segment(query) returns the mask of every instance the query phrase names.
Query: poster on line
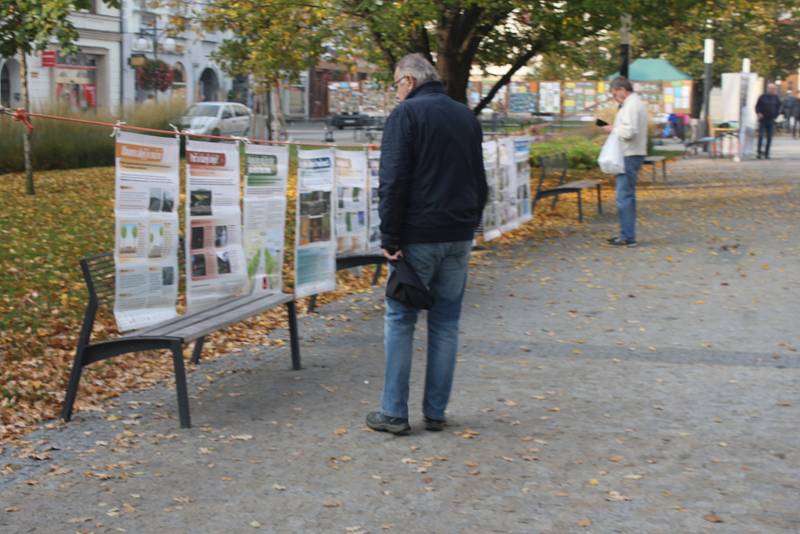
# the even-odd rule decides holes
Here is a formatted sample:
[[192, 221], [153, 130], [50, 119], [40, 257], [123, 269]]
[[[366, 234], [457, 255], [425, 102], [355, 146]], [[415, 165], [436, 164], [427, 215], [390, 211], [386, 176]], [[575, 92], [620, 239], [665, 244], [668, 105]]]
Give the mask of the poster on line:
[[379, 176], [380, 158], [381, 154], [379, 150], [370, 150], [368, 154], [369, 178], [369, 225], [368, 250], [371, 252], [379, 252], [381, 248], [381, 237], [379, 207], [379, 186], [380, 180]]
[[331, 149], [298, 150], [297, 193], [295, 256], [295, 296], [299, 298], [335, 289], [336, 285], [336, 244], [333, 233], [333, 205], [335, 152]]
[[117, 137], [115, 151], [115, 296], [114, 315], [120, 331], [130, 331], [162, 322], [177, 316], [176, 306], [178, 287], [178, 222], [177, 202], [180, 187], [179, 160], [179, 143], [176, 139], [121, 132]]
[[519, 223], [524, 223], [532, 219], [531, 193], [531, 182], [530, 149], [531, 139], [527, 137], [513, 137], [514, 151], [515, 170], [517, 185], [517, 211]]
[[335, 176], [336, 192], [334, 212], [335, 216], [335, 228], [334, 233], [337, 245], [337, 256], [346, 256], [364, 253], [367, 249], [368, 243], [367, 197], [368, 187], [368, 162], [367, 153], [362, 150], [335, 150]]
[[187, 311], [192, 312], [208, 308], [223, 300], [244, 294], [249, 287], [243, 246], [240, 201], [240, 157], [238, 144], [214, 143], [188, 140], [186, 144], [186, 180], [185, 233], [187, 288]]
[[488, 188], [487, 201], [484, 209], [483, 218], [483, 233], [485, 241], [492, 240], [501, 236], [500, 225], [500, 214], [501, 206], [498, 195], [498, 144], [496, 140], [482, 142], [484, 166]]
[[245, 153], [245, 169], [243, 235], [244, 250], [247, 266], [248, 279], [251, 286], [251, 293], [266, 293], [282, 291], [282, 273], [284, 253], [287, 184], [289, 161], [289, 146], [271, 146], [248, 144]]
[[503, 233], [516, 229], [519, 225], [519, 220], [517, 194], [517, 179], [515, 155], [514, 140], [511, 138], [503, 138], [498, 141], [499, 147], [498, 155], [499, 161], [498, 165], [499, 169], [498, 182], [498, 194], [500, 206], [499, 215], [500, 230]]

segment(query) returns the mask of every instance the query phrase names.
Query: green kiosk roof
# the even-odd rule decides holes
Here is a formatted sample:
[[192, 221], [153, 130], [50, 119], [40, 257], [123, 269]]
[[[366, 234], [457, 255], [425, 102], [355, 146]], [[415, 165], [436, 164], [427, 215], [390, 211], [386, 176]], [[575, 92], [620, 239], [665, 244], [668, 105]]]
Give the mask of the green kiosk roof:
[[[632, 62], [629, 66], [629, 79], [633, 81], [668, 81], [691, 80], [690, 76], [678, 70], [666, 60], [658, 59], [640, 58]], [[620, 75], [618, 71], [609, 77], [610, 80]]]

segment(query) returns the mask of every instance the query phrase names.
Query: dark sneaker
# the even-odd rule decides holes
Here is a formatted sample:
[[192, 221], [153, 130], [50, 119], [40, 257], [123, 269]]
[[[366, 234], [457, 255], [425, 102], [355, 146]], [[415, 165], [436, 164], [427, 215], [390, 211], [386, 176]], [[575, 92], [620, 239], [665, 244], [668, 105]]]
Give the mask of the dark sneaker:
[[628, 240], [620, 238], [615, 238], [607, 242], [613, 246], [624, 246], [630, 248], [636, 247], [638, 243], [634, 240]]
[[610, 244], [612, 244], [620, 239], [618, 236], [613, 236], [606, 239], [606, 241]]
[[430, 418], [426, 416], [424, 418], [425, 426], [425, 430], [432, 431], [436, 432], [444, 430], [444, 429], [447, 424], [447, 420], [442, 420]]
[[384, 432], [389, 432], [396, 435], [405, 435], [409, 433], [411, 429], [407, 418], [392, 417], [388, 417], [379, 412], [370, 412], [366, 418], [366, 423], [368, 427], [374, 430]]

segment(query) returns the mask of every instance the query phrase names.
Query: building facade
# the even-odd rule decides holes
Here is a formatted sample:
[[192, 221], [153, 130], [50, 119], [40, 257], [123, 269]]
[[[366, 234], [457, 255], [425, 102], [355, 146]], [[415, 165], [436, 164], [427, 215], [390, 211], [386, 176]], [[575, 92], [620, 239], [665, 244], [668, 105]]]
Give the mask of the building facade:
[[[248, 84], [246, 79], [233, 79], [225, 74], [209, 56], [222, 42], [223, 35], [217, 32], [198, 34], [191, 30], [175, 33], [166, 30], [169, 15], [175, 16], [165, 8], [152, 9], [146, 0], [122, 0], [120, 9], [110, 8], [98, 0], [93, 10], [76, 12], [69, 17], [78, 32], [78, 53], [73, 55], [61, 54], [55, 41], [46, 54], [36, 54], [27, 56], [29, 93], [32, 107], [38, 109], [66, 106], [74, 111], [103, 111], [117, 113], [123, 107], [152, 99], [175, 99], [178, 103], [187, 105], [199, 101], [235, 99], [246, 103], [248, 98]], [[20, 57], [0, 58], [0, 104], [9, 107], [21, 107], [20, 77]], [[144, 90], [137, 82], [136, 65], [147, 59], [164, 61], [171, 70], [173, 83], [167, 91]]]

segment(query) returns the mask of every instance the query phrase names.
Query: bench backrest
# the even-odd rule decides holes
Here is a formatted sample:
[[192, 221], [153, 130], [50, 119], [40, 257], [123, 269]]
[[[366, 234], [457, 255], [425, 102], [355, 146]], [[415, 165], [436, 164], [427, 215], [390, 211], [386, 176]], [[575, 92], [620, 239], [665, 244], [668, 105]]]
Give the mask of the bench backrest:
[[541, 171], [537, 187], [537, 193], [541, 192], [545, 180], [549, 177], [558, 177], [559, 181], [559, 186], [565, 182], [568, 166], [568, 161], [566, 153], [559, 153], [550, 155], [540, 156], [539, 161]]

